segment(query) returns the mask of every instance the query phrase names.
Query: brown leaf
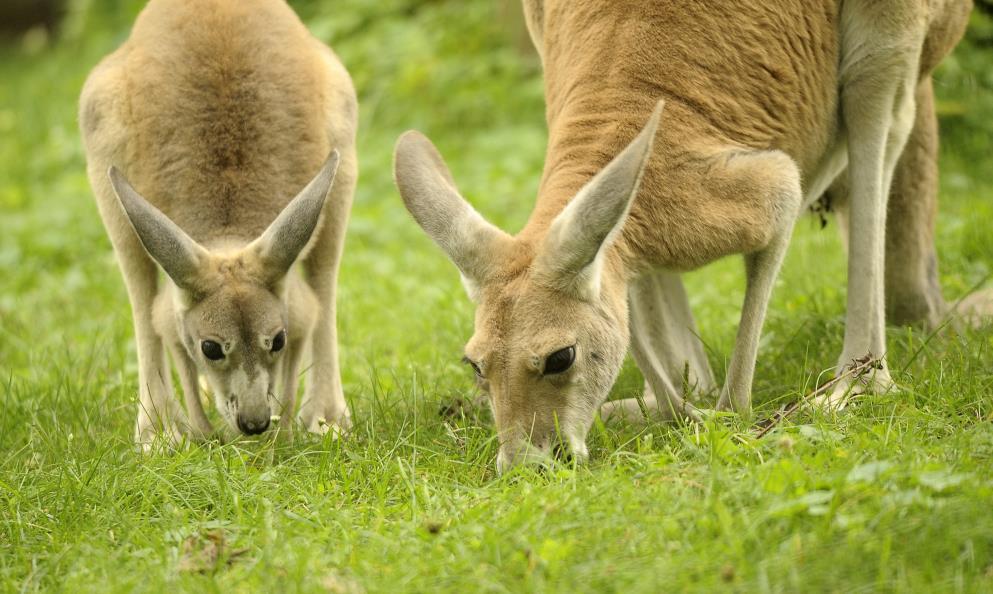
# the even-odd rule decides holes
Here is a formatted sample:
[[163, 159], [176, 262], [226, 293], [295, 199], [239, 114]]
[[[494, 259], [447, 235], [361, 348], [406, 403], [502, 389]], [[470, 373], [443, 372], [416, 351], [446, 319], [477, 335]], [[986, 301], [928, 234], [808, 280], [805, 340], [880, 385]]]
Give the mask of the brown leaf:
[[332, 572], [325, 576], [321, 583], [324, 588], [329, 592], [333, 594], [364, 594], [364, 589], [360, 584], [353, 579], [338, 573]]
[[444, 527], [444, 524], [439, 521], [431, 520], [424, 523], [424, 528], [431, 534], [439, 534]]
[[736, 572], [734, 565], [727, 563], [721, 567], [720, 571], [720, 575], [721, 579], [725, 582], [732, 582], [735, 580]]
[[220, 530], [212, 530], [188, 536], [182, 543], [179, 562], [177, 568], [179, 572], [185, 572], [204, 573], [216, 571], [221, 563], [230, 564], [238, 557], [247, 552], [248, 548], [228, 549], [224, 533]]

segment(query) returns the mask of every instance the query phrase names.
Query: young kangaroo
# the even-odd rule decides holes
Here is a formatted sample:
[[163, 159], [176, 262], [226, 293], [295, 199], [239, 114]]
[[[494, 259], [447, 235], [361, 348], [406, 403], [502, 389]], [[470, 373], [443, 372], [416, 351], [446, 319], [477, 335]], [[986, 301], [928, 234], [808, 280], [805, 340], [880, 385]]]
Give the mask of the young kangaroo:
[[[139, 403], [135, 439], [145, 449], [162, 433], [171, 440], [201, 438], [213, 431], [201, 405], [198, 376], [205, 376], [221, 414], [230, 427], [248, 435], [266, 431], [272, 415], [281, 415], [282, 426], [291, 422], [303, 356], [313, 365], [298, 419], [310, 432], [347, 429], [350, 415], [342, 393], [336, 342], [335, 301], [336, 279], [357, 172], [354, 144], [358, 105], [349, 75], [332, 52], [313, 37], [283, 0], [151, 0], [138, 18], [128, 41], [93, 69], [80, 98], [80, 121], [88, 162], [88, 173], [102, 218], [113, 245], [131, 301], [139, 368]], [[175, 366], [185, 394], [186, 412], [174, 397], [166, 348]], [[299, 259], [304, 275], [292, 267]], [[160, 280], [156, 262], [166, 275]]]
[[[938, 59], [950, 50], [965, 27], [969, 0], [854, 0], [814, 3], [797, 0], [685, 3], [668, 0], [524, 0], [527, 25], [544, 64], [549, 144], [536, 207], [523, 230], [513, 237], [487, 223], [459, 194], [439, 154], [425, 137], [413, 131], [399, 138], [395, 158], [395, 179], [408, 210], [458, 267], [471, 298], [478, 302], [474, 333], [464, 353], [490, 397], [500, 441], [498, 467], [559, 452], [586, 457], [585, 437], [618, 372], [628, 345], [646, 379], [645, 403], [663, 416], [698, 417], [684, 392], [685, 384], [707, 393], [715, 382], [697, 334], [679, 274], [730, 254], [745, 255], [746, 291], [736, 343], [718, 406], [747, 414], [761, 328], [770, 294], [798, 214], [846, 170], [850, 190], [848, 315], [841, 366], [868, 354], [885, 356], [884, 262], [886, 199], [896, 164], [913, 125], [922, 52]], [[866, 388], [885, 389], [892, 383], [884, 364]], [[632, 408], [625, 402], [610, 405], [612, 411]], [[836, 402], [850, 386], [843, 386], [830, 399]], [[558, 449], [560, 436], [570, 452]]]

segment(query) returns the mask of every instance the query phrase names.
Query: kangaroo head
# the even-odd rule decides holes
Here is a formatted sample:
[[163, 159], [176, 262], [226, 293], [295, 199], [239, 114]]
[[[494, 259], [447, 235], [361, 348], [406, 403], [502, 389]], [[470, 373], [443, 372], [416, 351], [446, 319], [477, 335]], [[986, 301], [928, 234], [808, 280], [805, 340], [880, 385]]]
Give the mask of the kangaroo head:
[[627, 295], [623, 269], [609, 249], [625, 221], [652, 148], [660, 107], [633, 142], [580, 190], [537, 242], [514, 238], [488, 223], [460, 196], [442, 158], [425, 136], [409, 131], [398, 140], [395, 157], [395, 179], [406, 206], [420, 226], [442, 248], [458, 268], [468, 292], [477, 305], [474, 334], [465, 347], [465, 359], [483, 390], [488, 392], [500, 441], [498, 467], [501, 471], [518, 462], [543, 459], [551, 455], [587, 456], [586, 436], [621, 367], [628, 345]]
[[316, 228], [338, 165], [338, 153], [334, 150], [319, 173], [282, 211], [261, 236], [243, 247], [221, 251], [210, 251], [195, 241], [166, 216], [140, 196], [120, 172], [113, 166], [108, 173], [114, 190], [145, 249], [173, 282], [172, 305], [178, 338], [201, 376], [206, 377], [214, 394], [217, 407], [230, 426], [246, 434], [258, 434], [266, 429], [277, 402], [274, 396], [279, 369], [278, 364], [287, 344], [288, 313], [284, 279]]

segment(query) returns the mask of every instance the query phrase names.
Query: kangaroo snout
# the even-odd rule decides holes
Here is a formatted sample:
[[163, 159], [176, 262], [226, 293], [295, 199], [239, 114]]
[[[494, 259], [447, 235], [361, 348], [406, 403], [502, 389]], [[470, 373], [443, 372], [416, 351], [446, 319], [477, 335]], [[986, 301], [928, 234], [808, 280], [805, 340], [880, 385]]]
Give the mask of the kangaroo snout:
[[501, 474], [518, 465], [543, 465], [553, 462], [571, 464], [575, 462], [582, 463], [588, 459], [588, 450], [583, 439], [574, 439], [567, 438], [561, 439], [529, 440], [525, 439], [515, 442], [502, 444], [497, 457], [497, 470]]
[[250, 415], [239, 413], [237, 416], [236, 422], [239, 430], [246, 435], [257, 435], [266, 431], [270, 424], [270, 415]]
[[244, 398], [239, 401], [235, 416], [235, 424], [240, 431], [246, 435], [257, 435], [266, 431], [270, 424], [272, 411], [267, 399]]

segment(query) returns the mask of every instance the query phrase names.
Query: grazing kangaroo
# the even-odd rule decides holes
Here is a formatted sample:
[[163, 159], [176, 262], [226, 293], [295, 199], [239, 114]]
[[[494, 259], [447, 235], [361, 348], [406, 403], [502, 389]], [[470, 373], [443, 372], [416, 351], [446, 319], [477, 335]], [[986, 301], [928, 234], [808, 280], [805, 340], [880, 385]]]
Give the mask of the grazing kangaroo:
[[[527, 26], [544, 65], [549, 143], [537, 203], [523, 231], [512, 237], [485, 221], [460, 195], [440, 155], [423, 135], [410, 131], [397, 141], [395, 179], [409, 212], [457, 265], [471, 298], [477, 302], [474, 333], [464, 354], [490, 397], [500, 441], [498, 467], [559, 452], [586, 457], [585, 438], [598, 407], [604, 403], [629, 345], [646, 381], [645, 405], [663, 417], [699, 417], [683, 386], [707, 393], [715, 384], [678, 274], [731, 254], [745, 255], [746, 291], [736, 343], [717, 406], [747, 414], [761, 328], [772, 289], [797, 216], [843, 174], [847, 182], [849, 272], [847, 318], [841, 367], [864, 355], [885, 356], [884, 258], [888, 191], [921, 102], [923, 126], [934, 120], [928, 73], [964, 32], [970, 0], [853, 0], [812, 3], [796, 0], [684, 3], [667, 0], [523, 0]], [[884, 363], [867, 385], [840, 385], [824, 404], [837, 404], [850, 388], [885, 390], [892, 384]], [[928, 250], [917, 250], [906, 265], [927, 270]], [[638, 407], [631, 401], [605, 405], [603, 413], [625, 413]], [[908, 223], [927, 227], [930, 218]]]
[[[161, 432], [171, 440], [202, 438], [214, 431], [201, 406], [198, 376], [205, 376], [221, 414], [230, 427], [247, 435], [264, 432], [275, 414], [286, 427], [291, 421], [304, 354], [313, 364], [298, 418], [310, 432], [347, 429], [350, 415], [342, 392], [336, 342], [335, 299], [337, 273], [357, 172], [355, 145], [357, 102], [349, 75], [333, 53], [313, 37], [283, 0], [151, 0], [137, 19], [130, 39], [93, 69], [80, 98], [80, 121], [87, 157], [89, 178], [123, 275], [131, 302], [138, 356], [139, 402], [135, 440], [146, 449]], [[186, 412], [173, 396], [167, 347], [185, 393]], [[167, 276], [160, 282], [156, 262]], [[292, 267], [300, 259], [304, 275]]]

